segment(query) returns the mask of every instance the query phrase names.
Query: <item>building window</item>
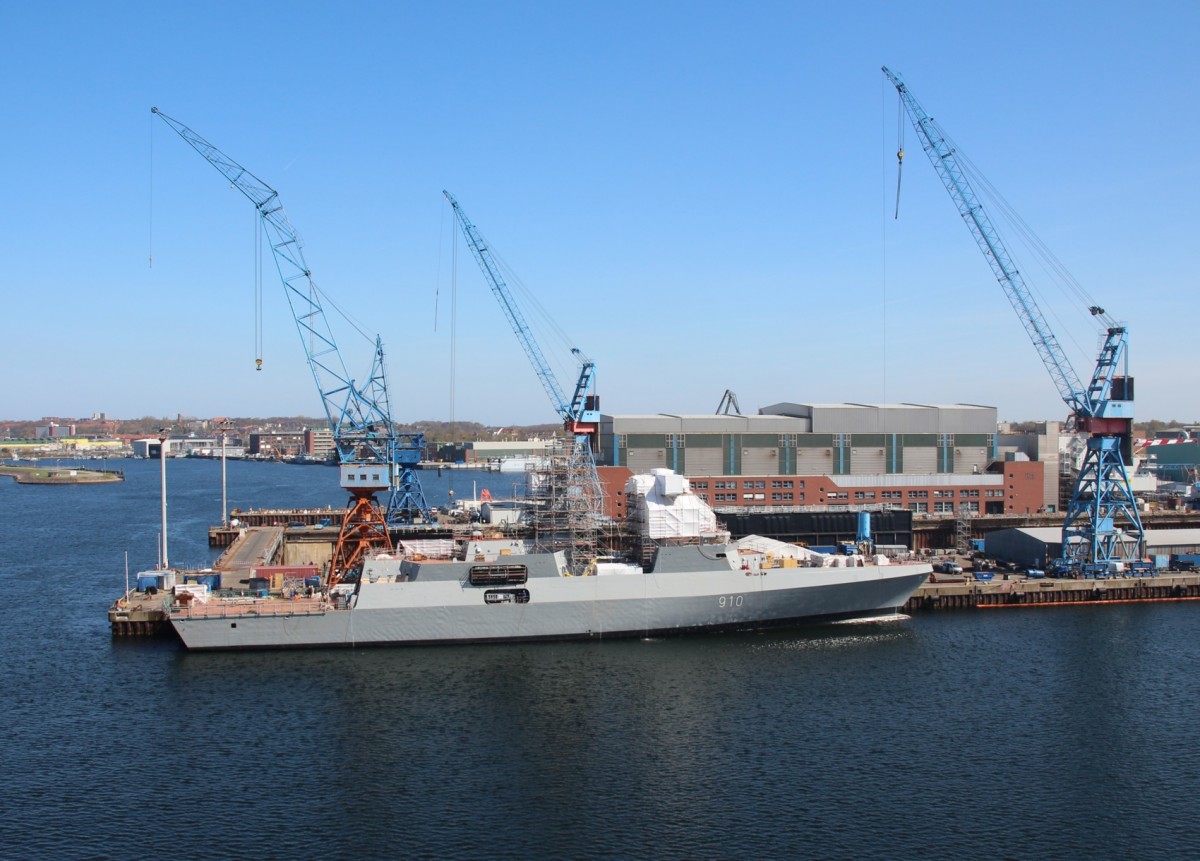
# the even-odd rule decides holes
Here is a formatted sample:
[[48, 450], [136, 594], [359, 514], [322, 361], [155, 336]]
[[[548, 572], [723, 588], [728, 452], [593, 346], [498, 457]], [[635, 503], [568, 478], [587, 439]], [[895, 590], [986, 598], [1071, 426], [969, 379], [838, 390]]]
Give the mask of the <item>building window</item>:
[[928, 503], [908, 503], [908, 509], [914, 512], [925, 513], [928, 509]]
[[954, 510], [954, 506], [953, 502], [947, 501], [933, 502], [933, 513], [951, 514]]
[[960, 498], [979, 498], [979, 489], [962, 489], [959, 494]]
[[[789, 492], [785, 492], [783, 495], [784, 500], [793, 500], [793, 493]], [[801, 494], [799, 498], [803, 499], [803, 494]]]
[[691, 484], [693, 490], [698, 489], [706, 489], [710, 486], [707, 481], [692, 481]]
[[908, 498], [913, 499], [923, 499], [928, 498], [929, 493], [928, 490], [908, 490]]

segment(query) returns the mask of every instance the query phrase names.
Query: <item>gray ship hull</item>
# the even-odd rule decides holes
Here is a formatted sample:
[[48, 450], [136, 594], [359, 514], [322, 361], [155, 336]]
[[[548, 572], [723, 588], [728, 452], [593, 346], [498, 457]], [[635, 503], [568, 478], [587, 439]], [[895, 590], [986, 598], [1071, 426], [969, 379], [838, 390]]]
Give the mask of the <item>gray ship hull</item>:
[[504, 557], [507, 564], [526, 568], [528, 575], [518, 588], [471, 585], [470, 563], [423, 564], [391, 560], [371, 563], [345, 605], [296, 604], [280, 601], [233, 605], [218, 602], [172, 613], [171, 624], [188, 649], [203, 650], [505, 642], [655, 636], [711, 631], [746, 630], [877, 615], [899, 609], [929, 574], [929, 565], [892, 565], [849, 568], [774, 568], [764, 570], [736, 567], [740, 560], [697, 547], [664, 548], [653, 572], [579, 577], [562, 576], [561, 557], [556, 554]]

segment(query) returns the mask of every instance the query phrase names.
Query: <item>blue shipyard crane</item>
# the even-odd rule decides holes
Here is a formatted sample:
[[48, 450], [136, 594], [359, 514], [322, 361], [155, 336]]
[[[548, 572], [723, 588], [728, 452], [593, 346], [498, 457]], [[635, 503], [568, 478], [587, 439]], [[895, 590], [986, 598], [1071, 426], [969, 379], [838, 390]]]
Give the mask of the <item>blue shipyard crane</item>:
[[496, 261], [479, 231], [467, 216], [457, 201], [448, 191], [444, 191], [474, 256], [552, 403], [562, 419], [567, 430], [580, 435], [594, 435], [598, 429], [599, 413], [595, 406], [595, 365], [579, 350], [573, 347], [571, 351], [580, 363], [581, 369], [571, 397], [567, 398], [503, 277]]
[[457, 201], [448, 191], [444, 191], [473, 254], [545, 390], [561, 419], [565, 429], [574, 436], [574, 456], [582, 462], [579, 491], [588, 499], [591, 512], [598, 515], [602, 499], [599, 478], [595, 468], [593, 443], [599, 428], [600, 415], [595, 388], [595, 365], [578, 348], [571, 348], [571, 352], [581, 366], [572, 394], [568, 398], [547, 361], [507, 284], [496, 260], [479, 231], [467, 216]]
[[421, 485], [414, 472], [424, 449], [424, 434], [399, 432], [391, 418], [382, 342], [375, 337], [373, 362], [365, 383], [359, 385], [348, 373], [305, 258], [300, 237], [288, 219], [277, 192], [223, 152], [183, 124], [152, 107], [153, 111], [254, 204], [266, 233], [294, 320], [331, 429], [342, 471], [342, 484], [350, 490], [360, 486], [348, 483], [349, 465], [386, 464], [389, 496], [386, 512], [387, 522], [411, 522], [418, 516], [432, 519]]
[[[926, 153], [1009, 300], [1069, 410], [1074, 429], [1089, 434], [1087, 448], [1065, 517], [1059, 568], [1093, 574], [1108, 569], [1110, 563], [1140, 559], [1144, 550], [1144, 532], [1125, 467], [1132, 451], [1133, 379], [1128, 373], [1127, 328], [1114, 322], [1101, 307], [1093, 304], [1086, 310], [1105, 325], [1104, 337], [1090, 380], [1084, 385], [1070, 363], [972, 187], [953, 146], [937, 122], [928, 115], [897, 75], [884, 66], [884, 75], [893, 84]], [[902, 147], [897, 158], [903, 159]]]

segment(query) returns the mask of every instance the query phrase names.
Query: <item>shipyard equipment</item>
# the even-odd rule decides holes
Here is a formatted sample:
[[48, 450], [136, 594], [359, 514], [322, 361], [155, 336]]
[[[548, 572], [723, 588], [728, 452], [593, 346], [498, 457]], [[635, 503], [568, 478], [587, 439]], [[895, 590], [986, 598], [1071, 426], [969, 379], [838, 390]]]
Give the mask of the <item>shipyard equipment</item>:
[[732, 390], [726, 389], [718, 406], [716, 412], [717, 415], [741, 415], [740, 408], [736, 395]]
[[[595, 365], [577, 348], [570, 349], [581, 368], [572, 393], [568, 398], [549, 364], [500, 271], [499, 265], [479, 231], [449, 192], [444, 191], [475, 259], [557, 412], [566, 431], [572, 435], [572, 445], [562, 477], [564, 486], [558, 499], [546, 501], [547, 514], [552, 516], [555, 511], [562, 515], [559, 528], [545, 530], [557, 533], [562, 546], [577, 550], [585, 543], [584, 534], [595, 529], [602, 503], [602, 492], [595, 464], [593, 441], [599, 429], [599, 402], [595, 392]], [[546, 484], [553, 485], [556, 479], [549, 477]]]
[[[391, 419], [382, 342], [375, 337], [373, 363], [364, 383], [357, 383], [348, 373], [305, 258], [300, 237], [289, 221], [276, 191], [188, 127], [152, 107], [153, 111], [254, 204], [269, 240], [292, 314], [332, 432], [341, 468], [342, 486], [353, 494], [342, 531], [360, 536], [366, 528], [377, 544], [387, 540], [386, 527], [378, 538], [378, 513], [370, 513], [366, 524], [355, 521], [372, 505], [375, 491], [388, 490], [386, 513], [387, 522], [412, 522], [419, 516], [432, 520], [421, 486], [414, 472], [425, 446], [423, 433], [400, 433]], [[364, 470], [346, 468], [384, 465], [386, 474], [382, 485], [372, 478], [368, 487], [356, 482]]]
[[[1125, 465], [1131, 460], [1134, 382], [1128, 373], [1127, 330], [1094, 303], [1087, 310], [1105, 326], [1104, 338], [1090, 379], [1085, 385], [1074, 370], [968, 180], [967, 174], [943, 130], [923, 109], [902, 80], [885, 66], [882, 72], [894, 86], [925, 151], [1013, 307], [1070, 412], [1070, 425], [1088, 435], [1086, 450], [1064, 520], [1061, 555], [1056, 567], [1062, 572], [1100, 574], [1143, 556], [1144, 532]], [[903, 159], [902, 146], [897, 157]]]

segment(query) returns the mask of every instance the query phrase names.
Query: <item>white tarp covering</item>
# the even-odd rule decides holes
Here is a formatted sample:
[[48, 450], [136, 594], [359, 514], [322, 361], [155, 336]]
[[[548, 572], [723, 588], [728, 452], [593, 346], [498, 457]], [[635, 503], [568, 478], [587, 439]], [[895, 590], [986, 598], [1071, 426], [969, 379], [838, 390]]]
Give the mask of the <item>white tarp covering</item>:
[[738, 540], [737, 544], [740, 551], [748, 551], [765, 554], [770, 553], [776, 558], [793, 558], [799, 560], [822, 560], [827, 557], [823, 554], [816, 553], [806, 548], [758, 535], [750, 535]]
[[645, 570], [639, 565], [616, 562], [597, 562], [595, 568], [596, 575], [612, 575], [643, 574]]
[[738, 540], [737, 545], [740, 552], [744, 554], [768, 554], [776, 559], [793, 558], [815, 566], [827, 568], [860, 567], [867, 565], [891, 565], [891, 560], [882, 554], [869, 557], [858, 555], [823, 554], [812, 551], [807, 548], [756, 535], [750, 535]]
[[492, 525], [504, 525], [517, 524], [523, 519], [525, 512], [525, 507], [508, 502], [489, 502], [483, 504], [480, 511], [482, 521]]
[[688, 480], [668, 469], [653, 469], [651, 473], [630, 476], [624, 489], [631, 498], [631, 512], [634, 519], [640, 523], [642, 534], [655, 539], [685, 537], [697, 537], [713, 533], [717, 530], [717, 521], [712, 509], [701, 499], [692, 492]]

